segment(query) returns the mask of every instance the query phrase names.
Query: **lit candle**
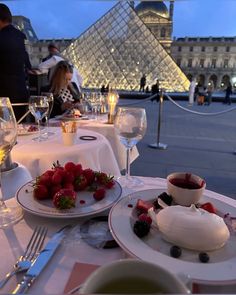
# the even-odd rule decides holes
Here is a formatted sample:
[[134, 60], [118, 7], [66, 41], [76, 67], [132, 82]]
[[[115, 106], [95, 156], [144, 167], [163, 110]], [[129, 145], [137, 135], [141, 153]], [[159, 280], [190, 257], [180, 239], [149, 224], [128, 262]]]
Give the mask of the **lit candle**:
[[112, 124], [113, 123], [114, 123], [115, 110], [117, 102], [118, 102], [118, 94], [113, 92], [110, 92], [108, 95], [108, 101], [107, 99], [109, 111], [108, 118], [108, 123]]

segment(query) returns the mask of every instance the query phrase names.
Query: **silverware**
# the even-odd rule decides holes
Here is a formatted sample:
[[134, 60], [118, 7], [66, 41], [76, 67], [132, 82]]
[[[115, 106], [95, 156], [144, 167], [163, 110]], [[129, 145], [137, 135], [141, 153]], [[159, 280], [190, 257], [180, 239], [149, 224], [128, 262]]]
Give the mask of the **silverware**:
[[12, 276], [20, 272], [27, 271], [41, 250], [46, 236], [47, 230], [45, 227], [36, 227], [32, 235], [24, 253], [19, 257], [14, 265], [12, 270], [8, 273], [6, 274], [5, 278], [0, 281], [0, 288], [2, 288], [8, 281]]
[[23, 294], [30, 288], [34, 281], [37, 277], [42, 271], [49, 261], [64, 238], [67, 230], [72, 227], [70, 226], [72, 225], [67, 225], [54, 234], [53, 236], [46, 245], [45, 247], [40, 253], [37, 258], [28, 270], [26, 274], [24, 276], [23, 280], [20, 282], [12, 293], [13, 294]]

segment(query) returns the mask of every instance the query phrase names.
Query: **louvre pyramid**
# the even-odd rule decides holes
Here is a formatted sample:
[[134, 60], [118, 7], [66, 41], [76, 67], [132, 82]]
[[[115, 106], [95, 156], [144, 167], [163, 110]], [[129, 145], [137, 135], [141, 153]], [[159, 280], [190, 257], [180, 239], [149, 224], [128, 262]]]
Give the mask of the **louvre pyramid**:
[[155, 83], [156, 79], [160, 79], [160, 86], [168, 91], [185, 91], [189, 88], [189, 83], [188, 79], [155, 37], [138, 16], [135, 11], [127, 1], [119, 1], [117, 4], [73, 42], [67, 47], [63, 53], [79, 70], [84, 80], [83, 86], [91, 88], [100, 88], [103, 84], [107, 85], [109, 83], [115, 89], [138, 90], [140, 81], [142, 74], [146, 74], [147, 78], [147, 85], [151, 85]]

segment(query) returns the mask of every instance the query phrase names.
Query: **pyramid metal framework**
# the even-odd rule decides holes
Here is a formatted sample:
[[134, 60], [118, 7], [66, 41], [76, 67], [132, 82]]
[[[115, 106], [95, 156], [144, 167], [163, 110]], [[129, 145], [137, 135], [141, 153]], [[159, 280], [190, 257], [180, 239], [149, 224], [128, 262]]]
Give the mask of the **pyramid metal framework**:
[[188, 79], [155, 37], [138, 16], [135, 11], [127, 1], [119, 1], [117, 4], [65, 49], [63, 53], [79, 70], [84, 80], [83, 86], [90, 88], [98, 88], [109, 83], [112, 88], [126, 90], [138, 90], [141, 76], [146, 73], [147, 81], [147, 85], [151, 86], [159, 78], [161, 87], [168, 91], [185, 91], [189, 88], [189, 83]]

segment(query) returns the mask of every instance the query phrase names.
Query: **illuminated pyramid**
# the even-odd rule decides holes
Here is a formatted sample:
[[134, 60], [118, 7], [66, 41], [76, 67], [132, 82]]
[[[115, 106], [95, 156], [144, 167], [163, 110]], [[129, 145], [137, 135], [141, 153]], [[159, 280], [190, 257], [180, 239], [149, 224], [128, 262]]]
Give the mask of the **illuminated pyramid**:
[[124, 1], [119, 1], [116, 5], [72, 43], [62, 54], [69, 58], [79, 70], [84, 80], [83, 87], [98, 88], [109, 83], [114, 88], [118, 89], [135, 90], [139, 90], [140, 79], [143, 74], [146, 74], [147, 80], [147, 85], [151, 86], [159, 78], [161, 87], [169, 91], [185, 91], [189, 88], [189, 83], [188, 79], [155, 37], [138, 16], [128, 2]]

